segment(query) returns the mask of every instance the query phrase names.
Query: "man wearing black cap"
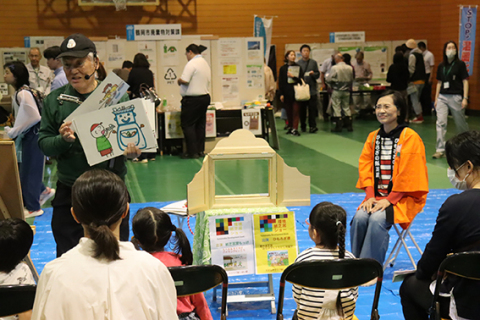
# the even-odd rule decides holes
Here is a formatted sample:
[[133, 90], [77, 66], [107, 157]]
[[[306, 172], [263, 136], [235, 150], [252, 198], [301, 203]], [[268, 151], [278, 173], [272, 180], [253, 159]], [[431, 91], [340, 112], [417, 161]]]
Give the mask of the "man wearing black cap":
[[[65, 122], [63, 121], [95, 90], [99, 83], [95, 78], [95, 73], [100, 61], [96, 55], [96, 48], [93, 42], [82, 34], [73, 34], [65, 39], [61, 45], [61, 53], [56, 57], [62, 61], [68, 84], [51, 92], [44, 100], [44, 104], [38, 142], [41, 149], [47, 156], [55, 157], [57, 161], [58, 177], [56, 193], [53, 202], [52, 230], [57, 246], [57, 258], [78, 244], [79, 240], [84, 234], [82, 226], [75, 221], [70, 213], [71, 203], [71, 188], [76, 179], [86, 171], [92, 168], [87, 162], [85, 154], [79, 141], [71, 127], [71, 121]], [[126, 174], [125, 156], [118, 157], [98, 164], [93, 168], [107, 169], [117, 174], [123, 179]], [[122, 221], [120, 236], [121, 240], [128, 240], [128, 217]], [[125, 153], [126, 157], [137, 157], [140, 153], [137, 147], [130, 144]], [[119, 102], [123, 102], [129, 100], [126, 93]]]

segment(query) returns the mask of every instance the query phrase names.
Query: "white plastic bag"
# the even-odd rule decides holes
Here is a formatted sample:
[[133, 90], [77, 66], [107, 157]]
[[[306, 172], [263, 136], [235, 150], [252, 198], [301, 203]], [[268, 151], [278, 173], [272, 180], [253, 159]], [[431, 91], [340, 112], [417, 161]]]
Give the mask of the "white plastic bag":
[[303, 84], [298, 84], [294, 86], [295, 96], [295, 100], [298, 101], [306, 101], [310, 100], [310, 94], [309, 85], [305, 83], [303, 79], [301, 79], [302, 83]]

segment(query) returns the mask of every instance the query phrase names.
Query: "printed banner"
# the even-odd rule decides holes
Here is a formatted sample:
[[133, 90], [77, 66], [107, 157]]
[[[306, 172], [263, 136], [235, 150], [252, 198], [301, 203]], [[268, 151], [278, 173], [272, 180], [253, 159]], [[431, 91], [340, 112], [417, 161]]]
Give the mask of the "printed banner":
[[256, 267], [256, 274], [260, 274], [281, 273], [286, 267], [294, 262], [297, 256], [297, 247], [295, 227], [295, 217], [293, 212], [284, 212], [286, 213], [268, 214], [254, 214], [254, 233], [255, 245]]
[[181, 40], [182, 36], [182, 29], [181, 24], [138, 24], [134, 25], [126, 25], [127, 37], [127, 41], [150, 40]]
[[365, 32], [363, 31], [360, 31], [356, 32], [331, 32], [330, 35], [330, 43], [354, 42], [365, 42]]
[[461, 12], [460, 31], [459, 42], [460, 50], [459, 55], [460, 59], [465, 62], [469, 74], [471, 77], [473, 70], [474, 57], [475, 39], [476, 29], [477, 7], [460, 7]]
[[263, 39], [264, 56], [266, 60], [266, 64], [268, 65], [269, 61], [271, 42], [273, 22], [273, 18], [262, 18], [255, 15], [254, 18], [254, 37], [262, 37]]
[[228, 276], [253, 274], [255, 265], [254, 246], [252, 232], [252, 220], [253, 216], [250, 214], [242, 214], [238, 215], [213, 216], [209, 218], [210, 241], [211, 247], [212, 264], [222, 266], [226, 271]]

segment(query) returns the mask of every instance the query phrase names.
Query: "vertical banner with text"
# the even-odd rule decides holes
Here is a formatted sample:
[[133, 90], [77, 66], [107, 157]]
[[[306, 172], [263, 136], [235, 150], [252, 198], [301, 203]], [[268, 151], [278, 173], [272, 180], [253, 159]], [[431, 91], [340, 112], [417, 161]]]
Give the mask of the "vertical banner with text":
[[255, 15], [254, 18], [254, 37], [262, 37], [264, 40], [264, 56], [266, 60], [266, 64], [268, 65], [269, 55], [270, 50], [272, 34], [273, 18], [265, 18], [267, 17], [262, 18]]
[[475, 39], [476, 29], [477, 7], [468, 7], [460, 6], [461, 14], [459, 44], [460, 49], [459, 56], [461, 60], [465, 62], [469, 74], [471, 77], [473, 70], [474, 57]]

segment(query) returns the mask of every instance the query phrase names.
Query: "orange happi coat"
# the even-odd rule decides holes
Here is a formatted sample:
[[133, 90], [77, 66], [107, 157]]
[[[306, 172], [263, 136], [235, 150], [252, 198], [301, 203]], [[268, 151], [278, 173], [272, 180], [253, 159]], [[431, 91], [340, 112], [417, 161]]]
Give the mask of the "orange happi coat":
[[[405, 194], [394, 206], [394, 222], [401, 224], [402, 228], [407, 228], [409, 224], [424, 207], [429, 189], [428, 188], [428, 174], [426, 165], [425, 148], [422, 140], [418, 134], [407, 126], [401, 133], [397, 145], [395, 160], [392, 176], [392, 192], [399, 192]], [[370, 133], [366, 141], [359, 160], [359, 178], [356, 187], [363, 190], [367, 187], [375, 187], [374, 168], [374, 157], [375, 141], [379, 130]]]

